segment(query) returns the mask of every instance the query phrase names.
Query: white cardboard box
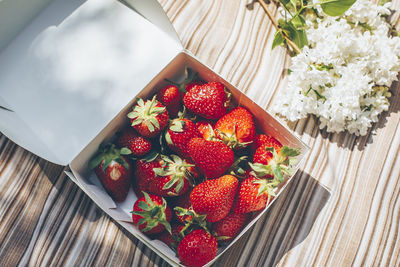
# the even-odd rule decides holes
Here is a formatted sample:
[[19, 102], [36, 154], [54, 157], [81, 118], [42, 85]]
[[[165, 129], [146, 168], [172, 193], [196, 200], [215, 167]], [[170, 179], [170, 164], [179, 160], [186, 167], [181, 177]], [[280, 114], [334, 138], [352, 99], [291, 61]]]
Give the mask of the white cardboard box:
[[[151, 240], [133, 226], [130, 212], [137, 198], [131, 189], [127, 199], [122, 203], [114, 203], [102, 187], [95, 175], [87, 167], [87, 163], [96, 151], [101, 142], [109, 138], [126, 122], [126, 115], [138, 97], [146, 98], [152, 95], [165, 84], [164, 79], [178, 80], [183, 77], [185, 66], [196, 70], [202, 78], [208, 81], [220, 81], [232, 92], [234, 100], [251, 111], [255, 118], [258, 129], [262, 132], [275, 136], [284, 145], [300, 148], [302, 152], [296, 171], [308, 148], [286, 128], [270, 115], [219, 75], [203, 64], [183, 48], [168, 19], [156, 0], [127, 1], [123, 4], [113, 0], [72, 0], [68, 1], [56, 0], [48, 5], [7, 47], [0, 51], [0, 104], [15, 112], [0, 110], [0, 130], [13, 141], [41, 157], [61, 165], [69, 165], [71, 172], [66, 173], [95, 203], [121, 225], [175, 267], [180, 264], [173, 251], [160, 241]], [[211, 264], [262, 216], [271, 204], [271, 202], [231, 243], [219, 249], [217, 257], [207, 265]], [[292, 177], [278, 188], [278, 195], [282, 192]]]

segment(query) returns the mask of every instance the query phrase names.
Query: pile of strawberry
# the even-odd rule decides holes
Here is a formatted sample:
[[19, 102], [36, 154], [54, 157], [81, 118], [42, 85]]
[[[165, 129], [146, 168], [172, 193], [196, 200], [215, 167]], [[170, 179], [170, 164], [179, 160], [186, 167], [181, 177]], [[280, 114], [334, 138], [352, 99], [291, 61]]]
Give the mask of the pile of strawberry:
[[153, 97], [147, 100], [139, 99], [127, 116], [130, 122], [129, 126], [116, 135], [115, 140], [101, 145], [98, 152], [89, 163], [89, 167], [93, 169], [106, 190], [115, 201], [120, 202], [125, 200], [131, 185], [139, 199], [134, 203], [132, 215], [133, 222], [141, 231], [150, 236], [161, 240], [176, 251], [181, 263], [187, 266], [203, 266], [217, 255], [218, 245], [233, 239], [251, 219], [254, 212], [264, 209], [274, 196], [275, 190], [290, 173], [291, 160], [300, 153], [296, 150], [283, 145], [274, 137], [263, 134], [257, 134], [253, 116], [246, 108], [230, 104], [230, 94], [222, 83], [196, 80], [193, 72], [188, 69], [185, 81], [181, 85], [171, 84], [163, 88]]

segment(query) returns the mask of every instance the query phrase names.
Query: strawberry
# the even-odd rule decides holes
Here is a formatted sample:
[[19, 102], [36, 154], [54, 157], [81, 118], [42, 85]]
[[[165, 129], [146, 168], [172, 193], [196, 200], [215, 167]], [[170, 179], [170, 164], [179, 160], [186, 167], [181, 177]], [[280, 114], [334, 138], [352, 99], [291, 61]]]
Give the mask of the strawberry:
[[152, 147], [151, 142], [147, 139], [137, 134], [134, 130], [130, 128], [127, 128], [122, 131], [117, 141], [117, 144], [122, 148], [121, 151], [123, 154], [128, 155], [130, 154], [134, 156], [143, 156], [148, 153], [151, 149]]
[[212, 140], [215, 135], [214, 129], [215, 125], [215, 122], [210, 121], [206, 120], [201, 120], [197, 122], [196, 121], [196, 126], [199, 132], [205, 140]]
[[[272, 160], [266, 165], [258, 163], [249, 164], [253, 171], [244, 173], [248, 177], [240, 185], [237, 197], [233, 206], [233, 212], [238, 213], [246, 213], [259, 210], [265, 208], [271, 199], [271, 198], [275, 196], [274, 189], [280, 185], [285, 179], [285, 175], [290, 175], [292, 163], [290, 162], [301, 152], [297, 149], [293, 149], [283, 145], [278, 154], [274, 147], [264, 148], [264, 145], [258, 149], [267, 149], [266, 151], [271, 152], [273, 156]], [[259, 177], [264, 178], [271, 178], [269, 179], [259, 179]]]
[[256, 138], [255, 143], [252, 147], [253, 152], [254, 150], [253, 162], [256, 163], [260, 163], [266, 165], [268, 165], [270, 161], [273, 157], [273, 155], [271, 151], [269, 151], [269, 148], [273, 148], [279, 153], [282, 147], [281, 143], [278, 140], [271, 136], [265, 135], [258, 135]]
[[205, 218], [210, 222], [215, 222], [220, 220], [224, 218], [229, 212], [233, 203], [239, 182], [234, 176], [230, 175], [226, 175], [217, 179], [207, 180], [201, 183], [194, 188], [190, 195], [190, 198], [192, 205], [194, 211], [200, 214], [204, 214], [208, 217]]
[[260, 134], [256, 135], [252, 144], [250, 147], [251, 149], [251, 153], [254, 154], [254, 153], [259, 147], [264, 146], [269, 147], [273, 147], [278, 151], [282, 146], [280, 142], [278, 140], [271, 136], [264, 134]]
[[188, 110], [207, 119], [217, 119], [221, 117], [226, 113], [228, 105], [228, 99], [229, 97], [225, 91], [225, 88], [223, 84], [218, 82], [213, 82], [205, 84], [192, 86], [194, 87], [184, 95], [183, 102]]
[[226, 242], [231, 240], [237, 236], [237, 235], [243, 228], [246, 225], [250, 218], [250, 214], [246, 213], [239, 214], [230, 212], [226, 217], [212, 225], [213, 232], [219, 242], [220, 241]]
[[195, 164], [204, 174], [208, 178], [214, 178], [222, 175], [234, 162], [234, 153], [228, 146], [223, 143], [219, 141], [211, 141], [205, 140], [201, 138], [193, 138], [189, 143], [187, 147], [189, 153]]
[[143, 191], [144, 196], [138, 199], [134, 204], [132, 214], [133, 224], [139, 227], [139, 230], [149, 235], [159, 233], [166, 229], [170, 234], [171, 230], [170, 222], [172, 217], [172, 213], [166, 202], [164, 198], [156, 195], [150, 195]]
[[168, 130], [165, 134], [165, 139], [168, 146], [171, 150], [175, 152], [179, 155], [185, 158], [191, 158], [187, 150], [187, 146], [191, 139], [197, 137], [201, 137], [195, 124], [191, 120], [183, 118], [178, 118], [173, 120], [172, 120], [169, 126]]
[[158, 154], [150, 155], [149, 153], [148, 157], [141, 159], [136, 161], [134, 171], [134, 189], [137, 196], [140, 197], [142, 196], [142, 191], [149, 191], [150, 184], [154, 183], [158, 178], [154, 171], [155, 168], [159, 168], [163, 165]]
[[133, 108], [132, 112], [127, 115], [131, 122], [132, 127], [136, 130], [143, 136], [148, 138], [152, 138], [156, 136], [167, 126], [169, 118], [168, 113], [164, 105], [157, 101], [155, 95], [152, 100], [147, 100], [145, 103], [142, 99], [138, 99], [137, 104]]
[[246, 109], [242, 107], [237, 107], [228, 113], [218, 120], [215, 126], [216, 133], [218, 138], [222, 140], [227, 145], [234, 149], [239, 149], [247, 147], [248, 145], [252, 143], [255, 136], [255, 129], [254, 120], [252, 114]]
[[170, 248], [175, 249], [176, 249], [179, 243], [184, 236], [183, 230], [184, 226], [185, 225], [177, 224], [171, 224], [171, 233], [170, 233], [167, 231], [163, 231], [157, 238], [169, 246]]
[[248, 213], [253, 211], [257, 211], [265, 208], [270, 199], [271, 196], [273, 196], [273, 189], [275, 185], [268, 182], [268, 180], [263, 179], [259, 179], [255, 177], [249, 177], [242, 182], [239, 187], [238, 193], [233, 206], [233, 213]]
[[203, 229], [198, 229], [193, 231], [184, 237], [180, 242], [177, 249], [177, 253], [180, 260], [183, 265], [190, 267], [198, 267], [202, 266], [206, 264], [210, 261], [215, 258], [218, 250], [218, 244], [216, 238], [212, 235]]
[[283, 146], [279, 148], [279, 152], [273, 147], [268, 147], [265, 145], [263, 145], [257, 149], [253, 157], [253, 164], [249, 163], [250, 166], [253, 170], [254, 175], [258, 177], [273, 178], [277, 179], [279, 182], [283, 182], [285, 175], [291, 175], [291, 168], [293, 165], [296, 156], [300, 154], [299, 149], [294, 149], [287, 146]]
[[200, 86], [204, 84], [204, 82], [197, 80], [190, 82], [185, 85], [185, 88], [187, 92], [191, 91], [191, 89], [192, 89], [196, 86]]
[[[186, 192], [186, 193], [173, 199], [172, 206], [174, 206], [174, 211], [176, 206], [177, 207], [178, 207], [185, 210], [190, 210], [192, 209], [190, 199], [190, 192]], [[191, 215], [190, 215], [186, 213], [180, 216], [178, 211], [175, 211], [176, 219], [180, 222], [184, 224], [192, 219]]]
[[164, 87], [157, 93], [157, 99], [164, 105], [165, 105], [167, 110], [170, 117], [176, 117], [179, 111], [180, 106], [181, 94], [178, 87], [174, 85], [168, 85]]
[[105, 189], [108, 193], [115, 201], [120, 202], [124, 201], [129, 191], [131, 177], [132, 167], [128, 160], [121, 154], [119, 149], [116, 148], [114, 144], [106, 143], [108, 144], [101, 144], [97, 153], [91, 160], [89, 163], [89, 168], [93, 169]]
[[193, 185], [195, 179], [197, 178], [198, 174], [193, 164], [191, 164], [186, 160], [184, 160], [174, 154], [169, 157], [161, 154], [160, 166], [152, 169], [154, 173], [157, 177], [151, 181], [148, 185], [148, 191], [151, 193], [166, 197], [182, 195], [188, 190], [189, 186]]

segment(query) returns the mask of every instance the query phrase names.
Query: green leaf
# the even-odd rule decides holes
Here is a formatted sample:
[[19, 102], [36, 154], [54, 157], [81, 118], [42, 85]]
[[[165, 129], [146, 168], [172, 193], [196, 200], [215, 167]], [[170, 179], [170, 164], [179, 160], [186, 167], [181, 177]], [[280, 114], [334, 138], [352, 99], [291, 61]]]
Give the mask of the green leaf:
[[153, 171], [155, 175], [160, 176], [165, 176], [166, 174], [166, 173], [163, 168], [153, 168]]
[[128, 155], [132, 153], [132, 152], [129, 148], [123, 147], [122, 149], [121, 147], [120, 154], [123, 155]]
[[274, 49], [276, 47], [284, 44], [284, 37], [282, 36], [282, 32], [283, 31], [279, 30], [275, 33], [272, 45], [272, 48], [270, 49]]
[[289, 10], [291, 7], [291, 1], [289, 0], [279, 0], [280, 3], [284, 6], [286, 10]]
[[168, 144], [171, 145], [173, 144], [170, 134], [169, 135], [168, 130], [165, 135], [165, 139]]
[[287, 146], [283, 146], [280, 153], [284, 156], [289, 157], [294, 157], [300, 155], [300, 149], [296, 148], [291, 148]]
[[273, 170], [274, 174], [274, 177], [280, 182], [282, 182], [284, 180], [284, 176], [281, 169], [280, 170], [279, 166], [275, 166]]
[[142, 158], [143, 161], [150, 162], [154, 161], [159, 155], [159, 153], [158, 153], [154, 150], [151, 151], [151, 152], [147, 154], [144, 158]]
[[142, 106], [144, 106], [144, 102], [143, 99], [139, 98], [137, 101], [137, 105]]
[[147, 122], [147, 124], [146, 124], [148, 128], [148, 129], [150, 132], [154, 132], [155, 130], [154, 126], [153, 125], [151, 122]]
[[149, 206], [153, 206], [154, 204], [152, 200], [148, 194], [149, 193], [147, 193], [143, 191], [142, 192], [143, 194], [147, 203]]
[[151, 209], [147, 203], [143, 201], [141, 201], [138, 203], [138, 207], [145, 211], [150, 211]]
[[184, 181], [181, 177], [181, 179], [179, 179], [178, 183], [175, 189], [176, 192], [179, 193], [180, 193], [184, 185]]
[[306, 26], [306, 22], [302, 16], [300, 15], [298, 15], [294, 17], [291, 20], [291, 21], [295, 28], [300, 29], [300, 28], [304, 28]]
[[356, 1], [357, 0], [322, 0], [320, 3], [324, 13], [330, 16], [340, 16], [344, 14]]
[[321, 95], [317, 90], [313, 89], [312, 89], [317, 96], [317, 100], [322, 99], [325, 101], [327, 100], [325, 96]]
[[167, 190], [171, 188], [176, 182], [176, 180], [172, 179], [170, 179], [163, 187], [162, 189]]
[[146, 223], [147, 220], [143, 218], [141, 218], [138, 222], [137, 226], [138, 224], [138, 226], [144, 223]]
[[297, 12], [297, 4], [299, 0], [290, 0], [290, 2], [294, 8], [295, 12]]
[[132, 213], [136, 215], [138, 215], [144, 217], [148, 215], [148, 212], [146, 211], [133, 211]]
[[170, 129], [171, 130], [174, 132], [183, 132], [183, 128], [185, 124], [184, 121], [180, 120], [178, 121], [174, 121], [171, 126]]
[[105, 172], [107, 168], [110, 164], [112, 162], [112, 158], [110, 157], [106, 157], [104, 160], [104, 161], [102, 169], [104, 173]]
[[98, 154], [100, 155], [95, 156], [89, 163], [88, 165], [89, 169], [93, 169], [99, 165], [103, 159], [104, 154], [103, 156], [103, 154]]
[[289, 21], [279, 20], [279, 25], [280, 27], [289, 39], [293, 41], [300, 49], [304, 47], [304, 46], [308, 44], [308, 42], [305, 30], [296, 28], [291, 21]]
[[144, 120], [139, 119], [135, 119], [137, 120], [132, 121], [131, 126], [133, 126], [141, 124], [143, 121]]

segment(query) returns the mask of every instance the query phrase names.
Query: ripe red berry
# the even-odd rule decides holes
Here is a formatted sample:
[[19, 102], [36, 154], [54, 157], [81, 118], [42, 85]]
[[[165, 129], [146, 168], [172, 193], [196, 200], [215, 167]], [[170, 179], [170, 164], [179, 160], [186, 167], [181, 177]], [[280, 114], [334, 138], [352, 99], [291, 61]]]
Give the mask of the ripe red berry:
[[199, 85], [195, 85], [191, 90], [186, 93], [183, 99], [184, 104], [188, 110], [207, 119], [217, 119], [221, 117], [226, 113], [228, 105], [228, 97], [223, 84], [218, 82], [212, 82], [207, 84]]
[[194, 211], [199, 214], [205, 214], [207, 221], [211, 222], [215, 222], [220, 220], [224, 218], [229, 212], [232, 206], [237, 190], [239, 184], [238, 179], [231, 175], [226, 175], [216, 179], [206, 180], [195, 187], [192, 191], [190, 195], [190, 200]]
[[129, 128], [125, 128], [121, 133], [117, 141], [118, 145], [122, 148], [127, 149], [124, 154], [130, 154], [134, 156], [143, 156], [148, 153], [151, 149], [152, 147], [151, 143], [148, 139], [143, 137], [136, 133], [133, 129]]
[[206, 231], [202, 229], [198, 229], [193, 231], [189, 234], [184, 237], [179, 244], [177, 250], [178, 256], [182, 264], [189, 267], [200, 267], [206, 264], [210, 261], [215, 258], [218, 250], [218, 244], [216, 238], [212, 235]]
[[208, 178], [213, 178], [221, 176], [234, 162], [234, 154], [232, 150], [228, 146], [223, 143], [219, 141], [211, 141], [205, 140], [201, 138], [192, 138], [187, 147], [189, 153], [195, 164], [204, 174]]

